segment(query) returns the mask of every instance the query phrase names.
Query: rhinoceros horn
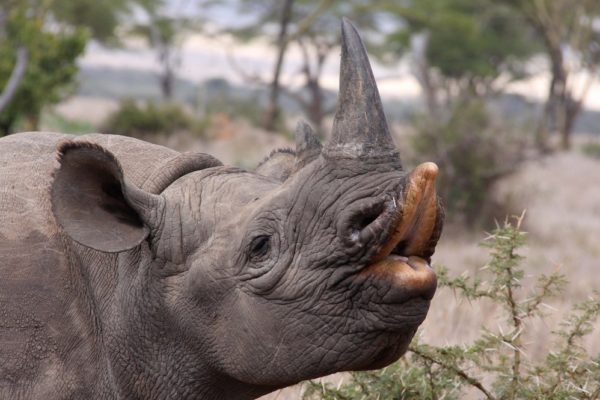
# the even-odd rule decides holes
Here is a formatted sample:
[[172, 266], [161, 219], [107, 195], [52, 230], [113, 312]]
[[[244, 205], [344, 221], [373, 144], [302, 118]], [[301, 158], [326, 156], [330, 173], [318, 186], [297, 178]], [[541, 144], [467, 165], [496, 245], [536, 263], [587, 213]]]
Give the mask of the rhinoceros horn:
[[328, 158], [383, 158], [399, 161], [399, 154], [390, 134], [379, 94], [365, 48], [357, 31], [351, 22], [344, 18], [342, 22], [342, 48], [338, 104], [334, 120], [331, 138], [324, 151], [324, 155]]

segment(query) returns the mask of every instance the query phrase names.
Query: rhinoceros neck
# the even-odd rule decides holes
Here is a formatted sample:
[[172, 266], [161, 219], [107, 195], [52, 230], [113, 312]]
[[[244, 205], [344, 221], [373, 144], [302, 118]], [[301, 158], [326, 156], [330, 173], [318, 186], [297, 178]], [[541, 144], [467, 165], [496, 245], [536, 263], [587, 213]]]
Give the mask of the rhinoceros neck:
[[122, 338], [114, 337], [110, 344], [111, 381], [120, 397], [126, 399], [135, 399], [180, 400], [213, 399], [244, 400], [255, 399], [276, 389], [249, 385], [218, 373], [212, 366], [190, 355], [190, 347], [183, 345], [179, 346], [172, 339], [147, 336], [142, 340], [138, 339], [149, 331], [145, 331], [139, 338]]
[[[98, 302], [104, 305], [98, 312], [101, 319], [100, 325], [101, 339], [107, 374], [100, 377], [103, 388], [110, 388], [118, 399], [226, 399], [237, 400], [254, 399], [275, 389], [249, 385], [219, 373], [213, 362], [215, 350], [211, 344], [192, 339], [188, 332], [183, 332], [177, 327], [165, 305], [164, 287], [161, 280], [156, 277], [165, 266], [165, 262], [155, 258], [147, 246], [143, 245], [136, 249], [119, 254], [112, 283], [103, 282], [108, 288], [101, 293], [96, 289], [98, 295], [106, 299]], [[93, 285], [101, 283], [96, 281]]]
[[[128, 399], [187, 400], [219, 400], [223, 399], [234, 400], [246, 400], [255, 399], [274, 390], [273, 388], [257, 388], [218, 374], [206, 366], [200, 364], [190, 365], [186, 363], [185, 356], [176, 351], [167, 353], [164, 349], [155, 349], [154, 357], [149, 358], [130, 353], [131, 348], [127, 348], [119, 360], [113, 360], [112, 368], [113, 374], [112, 379], [117, 388], [119, 398]], [[145, 366], [138, 362], [141, 358], [146, 358]], [[144, 352], [151, 350], [145, 347]]]

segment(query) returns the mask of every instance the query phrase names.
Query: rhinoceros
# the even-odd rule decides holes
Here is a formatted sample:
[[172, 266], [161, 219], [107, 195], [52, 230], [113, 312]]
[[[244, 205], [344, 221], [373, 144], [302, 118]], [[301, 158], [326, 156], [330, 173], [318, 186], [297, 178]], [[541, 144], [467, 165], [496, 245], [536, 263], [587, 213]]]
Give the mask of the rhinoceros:
[[435, 191], [436, 165], [425, 162], [409, 173], [402, 170], [399, 153], [389, 132], [382, 105], [363, 43], [350, 21], [342, 21], [342, 52], [339, 100], [330, 139], [323, 147], [307, 124], [301, 123], [296, 132], [296, 149], [275, 152], [253, 172], [226, 165], [207, 154], [179, 152], [128, 137], [97, 134], [78, 136], [38, 132], [13, 135], [0, 139], [0, 399], [252, 399], [299, 381], [340, 371], [374, 369], [391, 364], [404, 353], [418, 326], [423, 322], [436, 288], [436, 275], [428, 265], [442, 229], [443, 213]]

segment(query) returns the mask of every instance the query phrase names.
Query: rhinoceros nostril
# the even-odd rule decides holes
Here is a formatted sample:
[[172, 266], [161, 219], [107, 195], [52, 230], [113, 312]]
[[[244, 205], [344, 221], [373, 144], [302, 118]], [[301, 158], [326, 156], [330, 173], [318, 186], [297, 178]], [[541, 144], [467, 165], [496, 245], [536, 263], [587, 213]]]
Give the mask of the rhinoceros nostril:
[[370, 225], [380, 216], [383, 209], [380, 207], [374, 207], [366, 212], [365, 214], [359, 215], [356, 219], [355, 229], [360, 232], [367, 228]]
[[350, 216], [350, 220], [349, 222], [352, 232], [352, 237], [354, 240], [358, 240], [364, 235], [366, 231], [372, 230], [373, 224], [377, 219], [385, 211], [384, 201], [375, 200], [360, 204], [358, 206]]
[[359, 246], [360, 247], [367, 245], [375, 239], [385, 234], [385, 231], [388, 224], [384, 223], [384, 214], [387, 214], [388, 208], [386, 198], [370, 198], [357, 201], [351, 204], [340, 217], [339, 221], [341, 230], [339, 231], [344, 241], [351, 247]]

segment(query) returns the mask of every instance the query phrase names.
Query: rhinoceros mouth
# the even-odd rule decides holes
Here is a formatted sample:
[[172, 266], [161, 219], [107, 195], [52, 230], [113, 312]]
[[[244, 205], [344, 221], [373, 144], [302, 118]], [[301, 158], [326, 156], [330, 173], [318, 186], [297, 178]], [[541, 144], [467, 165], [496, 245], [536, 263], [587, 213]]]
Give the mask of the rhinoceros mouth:
[[419, 296], [428, 300], [432, 298], [435, 292], [437, 284], [436, 274], [430, 266], [429, 261], [438, 238], [441, 225], [439, 207], [435, 186], [438, 169], [434, 163], [425, 163], [418, 166], [408, 177], [402, 193], [403, 203], [401, 207], [394, 205], [393, 212], [387, 214], [388, 227], [381, 243], [376, 250], [374, 255], [361, 272], [362, 276], [372, 276], [383, 279], [402, 292], [398, 296], [404, 299], [408, 297]]
[[369, 276], [373, 276], [384, 280], [392, 284], [393, 287], [399, 289], [397, 293], [393, 290], [386, 293], [385, 299], [387, 302], [398, 303], [413, 297], [421, 297], [429, 301], [433, 298], [437, 285], [437, 278], [435, 273], [426, 260], [420, 257], [414, 256], [409, 257], [394, 255], [390, 255], [384, 259], [375, 263], [369, 265], [360, 273]]

